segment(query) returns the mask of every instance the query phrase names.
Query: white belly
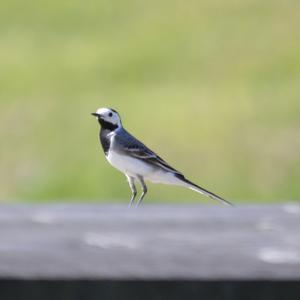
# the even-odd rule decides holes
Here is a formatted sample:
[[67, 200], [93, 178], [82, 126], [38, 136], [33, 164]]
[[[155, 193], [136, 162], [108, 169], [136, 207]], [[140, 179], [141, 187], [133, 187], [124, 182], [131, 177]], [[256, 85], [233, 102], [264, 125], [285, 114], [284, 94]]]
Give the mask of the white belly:
[[148, 177], [154, 170], [154, 168], [150, 165], [146, 163], [139, 159], [138, 159], [117, 153], [119, 152], [110, 151], [106, 157], [110, 164], [122, 172], [130, 176], [137, 177], [137, 176]]
[[117, 152], [110, 151], [106, 157], [110, 164], [120, 171], [126, 174], [135, 178], [139, 176], [154, 183], [159, 183], [177, 185], [184, 185], [182, 181], [175, 177], [173, 173], [167, 172], [163, 169], [156, 167], [158, 166], [153, 166], [139, 159], [123, 155]]

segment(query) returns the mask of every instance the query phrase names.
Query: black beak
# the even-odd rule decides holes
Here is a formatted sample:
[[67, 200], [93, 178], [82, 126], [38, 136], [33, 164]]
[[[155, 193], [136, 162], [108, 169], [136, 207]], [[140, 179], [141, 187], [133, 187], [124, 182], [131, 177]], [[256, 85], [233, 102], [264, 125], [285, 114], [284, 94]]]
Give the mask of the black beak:
[[90, 114], [96, 117], [100, 117], [100, 115], [96, 113], [92, 113]]

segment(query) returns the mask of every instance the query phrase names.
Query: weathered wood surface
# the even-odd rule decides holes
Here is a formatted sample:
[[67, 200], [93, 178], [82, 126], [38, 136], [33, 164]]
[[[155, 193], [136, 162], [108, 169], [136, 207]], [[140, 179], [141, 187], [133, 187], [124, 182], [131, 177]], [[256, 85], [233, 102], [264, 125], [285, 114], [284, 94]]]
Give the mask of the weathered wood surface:
[[240, 206], [234, 207], [190, 205], [166, 206], [156, 206], [146, 205], [137, 209], [122, 206], [84, 205], [75, 204], [47, 205], [0, 205], [0, 277], [18, 279], [81, 279], [100, 280], [104, 279], [125, 280], [203, 280], [300, 280], [300, 205], [292, 204], [265, 206]]

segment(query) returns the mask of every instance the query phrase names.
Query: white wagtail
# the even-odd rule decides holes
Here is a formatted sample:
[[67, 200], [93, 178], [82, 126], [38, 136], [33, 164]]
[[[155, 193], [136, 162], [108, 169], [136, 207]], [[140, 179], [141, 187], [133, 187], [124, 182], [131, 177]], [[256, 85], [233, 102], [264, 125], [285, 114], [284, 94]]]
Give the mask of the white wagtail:
[[193, 183], [184, 177], [185, 176], [169, 165], [161, 158], [151, 150], [129, 133], [123, 128], [119, 114], [115, 110], [107, 108], [100, 108], [91, 115], [96, 116], [100, 125], [100, 140], [106, 157], [110, 164], [126, 175], [132, 194], [129, 206], [133, 205], [137, 192], [135, 185], [135, 180], [139, 181], [142, 187], [142, 193], [137, 203], [137, 207], [141, 203], [147, 191], [147, 187], [144, 180], [148, 180], [155, 183], [161, 183], [186, 187], [214, 199], [220, 201], [225, 204], [232, 205], [231, 203], [220, 197]]

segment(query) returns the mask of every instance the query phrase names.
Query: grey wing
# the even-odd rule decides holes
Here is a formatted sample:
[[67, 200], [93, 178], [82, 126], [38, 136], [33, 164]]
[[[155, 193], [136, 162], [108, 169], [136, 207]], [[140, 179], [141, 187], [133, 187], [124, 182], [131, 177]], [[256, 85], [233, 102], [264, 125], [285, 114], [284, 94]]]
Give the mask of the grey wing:
[[169, 165], [153, 151], [146, 146], [141, 142], [133, 136], [123, 129], [122, 128], [122, 132], [121, 132], [115, 136], [115, 140], [121, 147], [120, 146], [120, 151], [127, 153], [126, 154], [139, 159], [143, 160], [148, 163], [153, 164], [167, 171], [180, 175], [182, 175], [180, 172], [173, 168]]

